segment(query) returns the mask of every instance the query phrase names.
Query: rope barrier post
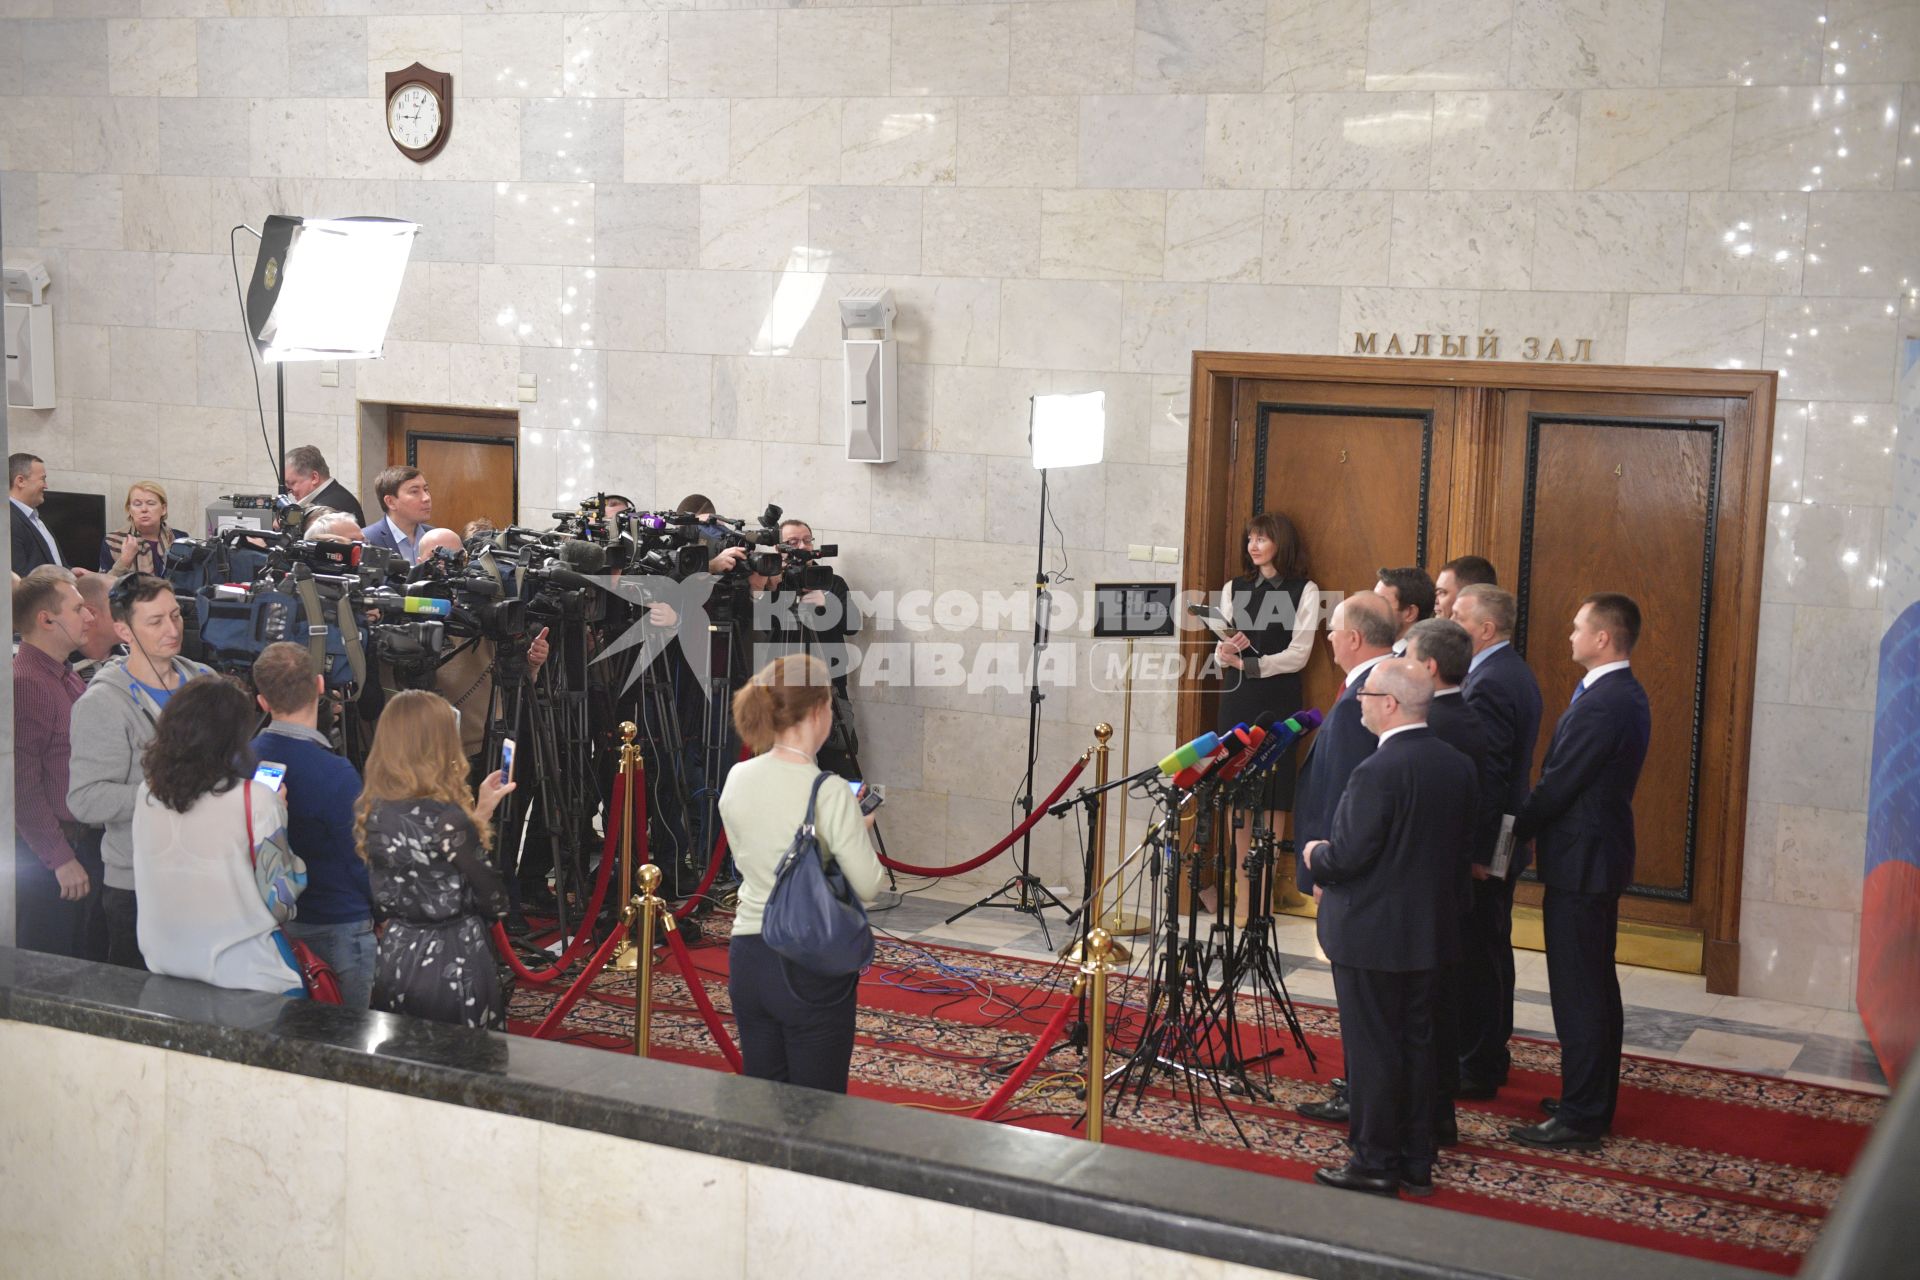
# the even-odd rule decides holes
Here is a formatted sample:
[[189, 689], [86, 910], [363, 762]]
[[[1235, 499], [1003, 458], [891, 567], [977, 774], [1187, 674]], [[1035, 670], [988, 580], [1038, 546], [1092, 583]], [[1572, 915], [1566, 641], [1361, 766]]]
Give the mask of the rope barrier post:
[[[634, 900], [634, 876], [633, 805], [628, 803], [621, 806], [621, 828], [619, 852], [621, 867], [621, 901], [629, 903]], [[638, 758], [638, 748], [635, 741], [639, 729], [633, 721], [626, 721], [619, 726], [622, 742], [615, 782], [616, 792], [630, 788]], [[612, 961], [612, 968], [622, 972], [635, 970], [639, 960], [631, 932]]]
[[1095, 927], [1088, 940], [1089, 954], [1081, 969], [1090, 981], [1089, 1042], [1087, 1064], [1087, 1116], [1086, 1135], [1089, 1142], [1100, 1143], [1103, 1139], [1107, 995], [1107, 977], [1113, 966], [1109, 960], [1114, 940], [1105, 928]]
[[656, 893], [661, 877], [660, 869], [649, 862], [638, 869], [638, 881], [641, 894], [630, 900], [627, 910], [636, 916], [639, 930], [638, 940], [634, 947], [638, 954], [636, 973], [636, 994], [635, 1051], [637, 1058], [649, 1057], [655, 922], [664, 906], [664, 901]]

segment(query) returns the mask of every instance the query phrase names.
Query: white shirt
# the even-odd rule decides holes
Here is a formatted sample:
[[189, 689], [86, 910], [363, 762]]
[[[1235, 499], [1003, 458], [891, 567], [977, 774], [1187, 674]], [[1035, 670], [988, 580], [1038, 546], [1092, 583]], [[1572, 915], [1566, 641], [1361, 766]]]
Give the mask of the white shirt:
[[44, 542], [52, 557], [52, 564], [64, 566], [64, 562], [56, 542], [50, 530], [41, 519], [37, 509], [29, 507], [17, 499], [10, 499], [15, 507], [25, 514]]
[[[1315, 582], [1309, 581], [1302, 587], [1288, 645], [1277, 654], [1262, 654], [1246, 674], [1262, 679], [1303, 670], [1311, 657], [1313, 643], [1321, 627], [1320, 607], [1322, 598]], [[1223, 613], [1231, 617], [1233, 606], [1233, 583], [1229, 582], [1222, 590], [1220, 607]]]
[[1470, 661], [1470, 671], [1477, 670], [1479, 666], [1501, 648], [1509, 647], [1510, 641], [1501, 640], [1473, 655]]
[[1451, 696], [1459, 696], [1463, 693], [1461, 687], [1457, 686], [1452, 687], [1438, 688], [1434, 691], [1434, 697]]
[[1389, 729], [1379, 736], [1378, 744], [1383, 747], [1387, 741], [1394, 736], [1411, 729], [1423, 729], [1428, 727], [1425, 721], [1398, 726]]
[[1395, 656], [1390, 653], [1370, 658], [1360, 663], [1348, 673], [1343, 683], [1343, 689], [1352, 686], [1358, 681], [1363, 680], [1373, 666], [1389, 657]]
[[134, 884], [139, 903], [138, 942], [147, 967], [154, 972], [233, 989], [286, 993], [301, 987], [302, 980], [283, 957], [273, 936], [277, 927], [257, 888], [247, 843], [246, 815], [240, 805], [251, 802], [254, 837], [261, 840], [285, 828], [286, 816], [282, 797], [264, 785], [250, 781], [227, 792], [203, 796], [185, 814], [173, 812], [153, 797], [144, 782], [137, 791], [132, 826]]
[[1582, 688], [1590, 688], [1600, 677], [1615, 671], [1630, 668], [1630, 660], [1621, 660], [1592, 668], [1581, 681]]

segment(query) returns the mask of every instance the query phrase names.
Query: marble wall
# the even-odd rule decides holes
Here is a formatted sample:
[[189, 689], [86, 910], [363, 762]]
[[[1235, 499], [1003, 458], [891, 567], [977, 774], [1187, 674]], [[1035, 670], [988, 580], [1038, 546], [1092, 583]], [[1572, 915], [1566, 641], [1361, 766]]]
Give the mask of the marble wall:
[[[460, 1275], [475, 1280], [617, 1274], [642, 1255], [673, 1273], [703, 1276], [888, 1277], [909, 1257], [930, 1280], [1013, 1280], [1038, 1274], [1167, 1277], [1171, 1280], [1290, 1280], [1285, 1275], [805, 1175], [482, 1111], [21, 1023], [0, 1024], [0, 1182], [8, 1201], [0, 1242], [15, 1274], [103, 1277], [257, 1276], [270, 1254], [274, 1274], [289, 1277]], [[820, 1223], [858, 1224], [858, 1248]]]
[[[360, 401], [512, 405], [523, 374], [539, 388], [523, 412], [522, 507], [530, 517], [604, 487], [665, 504], [696, 488], [743, 514], [772, 499], [811, 518], [857, 587], [1020, 590], [1031, 574], [1036, 482], [1024, 461], [1025, 397], [1042, 389], [1103, 389], [1111, 414], [1107, 464], [1058, 477], [1060, 529], [1075, 583], [1171, 573], [1124, 559], [1128, 544], [1178, 544], [1191, 350], [1349, 351], [1356, 329], [1587, 336], [1599, 361], [1779, 369], [1781, 378], [1748, 836], [1743, 992], [1842, 1007], [1850, 1001], [1894, 383], [1895, 336], [1912, 328], [1920, 243], [1920, 8], [1900, 0], [1058, 0], [921, 5], [665, 0], [625, 13], [582, 0], [426, 0], [404, 16], [372, 0], [15, 0], [0, 35], [0, 189], [8, 251], [45, 258], [55, 279], [62, 407], [13, 424], [68, 486], [119, 492], [137, 474], [167, 479], [184, 505], [269, 481], [228, 259], [228, 228], [275, 211], [406, 215], [425, 226], [383, 361], [292, 373], [290, 434], [358, 470]], [[889, 843], [917, 861], [959, 860], [1005, 831], [1026, 735], [1019, 695], [948, 687], [868, 694], [862, 708], [872, 775], [890, 786]], [[843, 460], [835, 297], [862, 285], [890, 285], [901, 303], [902, 460], [874, 469]], [[417, 59], [456, 77], [452, 141], [424, 167], [402, 158], [382, 135], [383, 75]], [[1118, 698], [1083, 687], [1048, 700], [1040, 774], [1055, 777]], [[1144, 754], [1171, 736], [1171, 697], [1153, 693], [1137, 709]], [[1064, 881], [1074, 833], [1053, 822], [1037, 832], [1043, 872]], [[961, 629], [959, 643], [1020, 639], [1022, 621]]]

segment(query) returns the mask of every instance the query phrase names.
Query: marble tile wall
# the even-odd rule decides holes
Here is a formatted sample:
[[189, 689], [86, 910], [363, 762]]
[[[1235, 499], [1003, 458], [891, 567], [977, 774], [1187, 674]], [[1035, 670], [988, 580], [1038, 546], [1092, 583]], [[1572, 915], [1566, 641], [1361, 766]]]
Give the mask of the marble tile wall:
[[[811, 517], [857, 588], [1014, 588], [1031, 572], [1035, 480], [1023, 467], [1025, 397], [1043, 389], [1103, 389], [1113, 412], [1106, 465], [1060, 484], [1061, 536], [1075, 583], [1167, 573], [1123, 558], [1128, 544], [1179, 542], [1189, 355], [1196, 347], [1339, 354], [1364, 328], [1588, 336], [1598, 361], [1778, 369], [1781, 375], [1748, 838], [1746, 992], [1839, 1007], [1849, 1004], [1875, 624], [1882, 607], [1897, 339], [1913, 330], [1920, 247], [1920, 8], [1874, 0], [1055, 0], [934, 5], [683, 0], [615, 14], [588, 0], [426, 0], [400, 15], [373, 0], [208, 6], [200, 0], [18, 0], [0, 23], [0, 218], [8, 253], [43, 258], [56, 281], [61, 407], [15, 414], [14, 445], [41, 453], [65, 486], [118, 493], [133, 476], [157, 472], [185, 506], [270, 483], [227, 260], [229, 228], [272, 211], [406, 215], [425, 225], [383, 360], [340, 368], [337, 388], [292, 370], [289, 433], [360, 473], [360, 401], [513, 406], [519, 375], [536, 376], [539, 400], [523, 407], [522, 509], [529, 518], [604, 487], [663, 504], [698, 488], [743, 513], [771, 500]], [[863, 714], [899, 837], [921, 861], [965, 857], [1005, 829], [1025, 729], [1018, 696], [959, 688], [872, 691]], [[868, 470], [842, 460], [835, 297], [876, 284], [900, 301], [902, 461]], [[413, 165], [382, 136], [383, 75], [417, 59], [456, 76], [453, 135], [433, 163]], [[1083, 687], [1048, 702], [1040, 774], [1056, 777], [1118, 699]], [[1143, 754], [1170, 732], [1171, 698], [1156, 691], [1136, 707]], [[1074, 834], [1048, 823], [1039, 845], [1049, 879], [1067, 880]], [[1020, 624], [945, 636], [967, 649], [1020, 636]]]
[[[915, 1257], [929, 1276], [984, 1280], [1032, 1275], [1036, 1255], [1052, 1274], [1153, 1275], [1192, 1280], [1290, 1280], [1284, 1275], [809, 1176], [430, 1101], [20, 1023], [0, 1022], [0, 1080], [10, 1104], [0, 1115], [0, 1183], [10, 1199], [0, 1243], [18, 1274], [153, 1277], [257, 1274], [263, 1247], [275, 1250], [275, 1273], [291, 1277], [454, 1274], [510, 1280], [615, 1273], [640, 1251], [682, 1273], [724, 1277], [772, 1274], [849, 1278], [892, 1274], [900, 1257]], [[850, 1252], [818, 1223], [850, 1217], [863, 1223], [863, 1248]], [[674, 1187], [670, 1201], [646, 1190]], [[100, 1194], [104, 1170], [115, 1194]]]

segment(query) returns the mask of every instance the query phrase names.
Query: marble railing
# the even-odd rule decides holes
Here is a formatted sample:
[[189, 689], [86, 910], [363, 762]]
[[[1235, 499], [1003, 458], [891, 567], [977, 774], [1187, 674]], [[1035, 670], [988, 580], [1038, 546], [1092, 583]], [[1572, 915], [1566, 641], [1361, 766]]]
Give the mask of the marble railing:
[[20, 1275], [253, 1274], [271, 1258], [277, 1274], [535, 1277], [609, 1273], [640, 1258], [668, 1274], [875, 1277], [1146, 1275], [1252, 1280], [1253, 1276], [1597, 1279], [1631, 1275], [1730, 1280], [1748, 1272], [1522, 1226], [1049, 1135], [607, 1053], [251, 994], [0, 947], [0, 1253]]

